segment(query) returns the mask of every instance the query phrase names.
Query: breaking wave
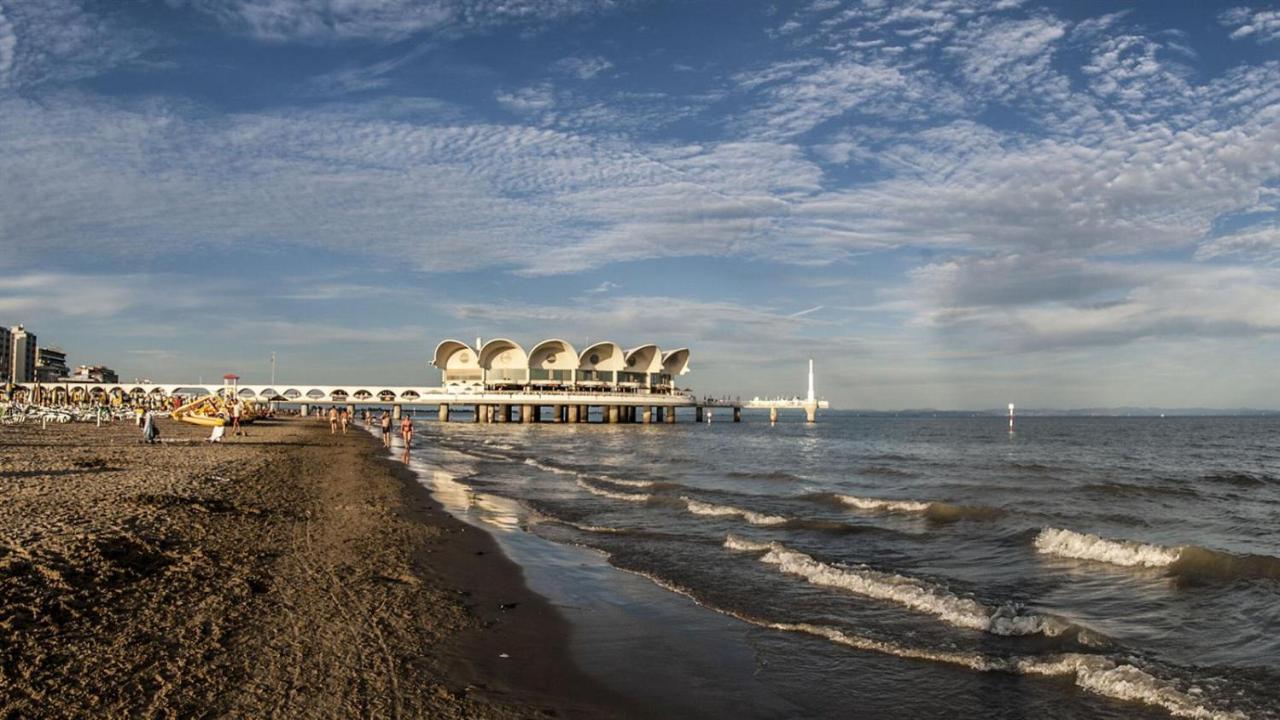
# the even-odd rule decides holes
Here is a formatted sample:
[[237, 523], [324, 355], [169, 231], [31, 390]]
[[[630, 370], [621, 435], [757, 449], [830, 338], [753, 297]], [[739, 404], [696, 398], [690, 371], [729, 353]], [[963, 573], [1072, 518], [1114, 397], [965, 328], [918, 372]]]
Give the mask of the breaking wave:
[[[1041, 657], [1025, 656], [1001, 657], [972, 652], [922, 648], [850, 634], [831, 626], [810, 623], [776, 622], [708, 604], [694, 592], [654, 574], [638, 570], [621, 568], [628, 572], [644, 577], [664, 589], [688, 598], [700, 606], [756, 626], [780, 631], [809, 634], [854, 649], [910, 659], [949, 664], [980, 672], [999, 672], [1012, 674], [1070, 678], [1081, 689], [1108, 698], [1139, 703], [1164, 710], [1176, 717], [1198, 720], [1247, 720], [1246, 714], [1215, 709], [1167, 680], [1161, 679], [1129, 663], [1118, 662], [1105, 656], [1080, 653], [1066, 653]], [[732, 549], [765, 550], [771, 546], [731, 536], [724, 544]]]
[[918, 514], [936, 522], [952, 522], [968, 519], [990, 519], [1003, 514], [1002, 510], [990, 507], [961, 505], [937, 501], [896, 500], [864, 497], [841, 494], [832, 494], [828, 496], [839, 504], [848, 507], [870, 511]]
[[577, 486], [593, 494], [603, 497], [631, 502], [647, 502], [655, 497], [649, 494], [618, 492], [603, 488], [586, 480], [580, 478], [576, 480]]
[[712, 516], [737, 516], [741, 517], [751, 524], [762, 525], [781, 525], [786, 523], [790, 520], [786, 517], [764, 514], [729, 506], [716, 505], [699, 501], [683, 496], [681, 498], [686, 504], [689, 511], [697, 515]]
[[1167, 568], [1170, 573], [1187, 578], [1203, 580], [1249, 578], [1280, 579], [1280, 558], [1262, 555], [1236, 555], [1194, 546], [1164, 546], [1128, 540], [1107, 539], [1096, 535], [1055, 528], [1045, 528], [1036, 536], [1034, 544], [1038, 552], [1074, 559], [1088, 560], [1129, 567]]
[[1054, 528], [1045, 528], [1035, 537], [1034, 544], [1038, 552], [1067, 558], [1092, 560], [1123, 566], [1166, 567], [1178, 560], [1182, 549], [1125, 540], [1108, 540], [1095, 535]]
[[833, 627], [806, 623], [758, 622], [761, 626], [779, 630], [804, 633], [824, 638], [835, 643], [861, 650], [878, 652], [905, 658], [934, 661], [956, 665], [983, 672], [1002, 672], [1015, 674], [1071, 678], [1078, 687], [1095, 694], [1123, 701], [1136, 702], [1166, 710], [1173, 716], [1198, 720], [1245, 720], [1244, 713], [1216, 710], [1203, 704], [1195, 697], [1178, 689], [1173, 683], [1159, 678], [1131, 664], [1115, 661], [1104, 656], [1079, 653], [1067, 653], [1042, 657], [1019, 656], [1004, 658], [968, 652], [912, 648], [895, 643], [852, 635]]
[[1022, 615], [1011, 605], [991, 608], [973, 599], [956, 596], [942, 588], [918, 579], [875, 570], [865, 566], [830, 565], [776, 542], [764, 544], [729, 535], [723, 547], [738, 551], [763, 552], [760, 562], [776, 565], [783, 572], [801, 577], [815, 585], [838, 588], [874, 599], [896, 603], [915, 611], [932, 615], [953, 626], [1007, 636], [1042, 634], [1048, 636], [1058, 636], [1071, 629], [1070, 624], [1055, 618], [1032, 614]]

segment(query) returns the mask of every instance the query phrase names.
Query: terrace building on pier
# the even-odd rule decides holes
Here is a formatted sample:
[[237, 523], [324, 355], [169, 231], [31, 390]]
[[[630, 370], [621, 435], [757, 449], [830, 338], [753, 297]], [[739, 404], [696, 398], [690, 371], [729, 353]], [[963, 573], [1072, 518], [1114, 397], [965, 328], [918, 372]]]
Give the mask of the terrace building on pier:
[[446, 391], [460, 394], [490, 391], [553, 390], [671, 394], [676, 391], [676, 378], [689, 372], [689, 349], [681, 348], [664, 352], [655, 344], [641, 345], [628, 350], [613, 342], [598, 342], [579, 352], [566, 340], [550, 339], [538, 342], [528, 352], [517, 342], [504, 338], [497, 338], [474, 347], [453, 339], [442, 341], [435, 350], [431, 364], [443, 372], [442, 384]]

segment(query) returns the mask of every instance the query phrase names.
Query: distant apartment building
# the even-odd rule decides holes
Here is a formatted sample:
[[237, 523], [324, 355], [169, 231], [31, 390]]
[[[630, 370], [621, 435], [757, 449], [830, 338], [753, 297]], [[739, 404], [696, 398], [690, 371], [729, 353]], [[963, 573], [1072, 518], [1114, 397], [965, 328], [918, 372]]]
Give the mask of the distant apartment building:
[[113, 384], [119, 382], [118, 374], [113, 370], [107, 367], [98, 365], [79, 365], [74, 373], [68, 377], [68, 380], [74, 382], [83, 382], [108, 383]]
[[36, 375], [36, 360], [37, 338], [33, 333], [27, 331], [22, 324], [10, 330], [11, 339], [9, 345], [11, 349], [10, 356], [10, 377], [12, 382], [34, 382]]
[[7, 383], [12, 381], [12, 331], [7, 327], [0, 326], [0, 384]]
[[36, 359], [36, 380], [43, 383], [58, 381], [68, 376], [70, 372], [66, 362], [66, 353], [59, 347], [38, 347]]

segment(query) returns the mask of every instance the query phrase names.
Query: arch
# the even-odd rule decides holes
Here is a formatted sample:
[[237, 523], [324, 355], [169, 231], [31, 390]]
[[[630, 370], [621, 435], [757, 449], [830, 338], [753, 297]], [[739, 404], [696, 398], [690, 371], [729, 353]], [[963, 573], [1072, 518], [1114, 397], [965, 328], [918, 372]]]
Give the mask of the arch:
[[575, 370], [578, 366], [578, 354], [571, 344], [561, 339], [547, 339], [535, 345], [529, 354], [529, 368], [534, 369], [559, 370]]
[[395, 392], [388, 389], [383, 389], [377, 393], [377, 397], [380, 402], [391, 402], [395, 400]]
[[263, 389], [258, 393], [262, 397], [272, 399], [279, 396], [279, 392], [272, 388], [267, 388]]
[[329, 398], [334, 401], [344, 401], [348, 398], [348, 394], [345, 390], [341, 389], [336, 389], [329, 393]]
[[483, 372], [486, 383], [524, 383], [528, 377], [528, 355], [518, 343], [505, 338], [496, 338], [485, 343], [479, 352], [479, 365]]
[[155, 395], [162, 395], [166, 394], [165, 388], [159, 387], [155, 387], [150, 390], [148, 394]]
[[246, 399], [253, 399], [258, 395], [255, 391], [249, 388], [242, 388], [237, 393], [238, 397]]
[[571, 344], [561, 339], [547, 339], [535, 345], [529, 354], [529, 376], [531, 381], [557, 383], [574, 381], [578, 363], [578, 354]]
[[622, 347], [613, 342], [606, 341], [594, 344], [583, 351], [579, 357], [579, 369], [591, 371], [616, 371], [625, 369], [625, 353]]
[[662, 372], [667, 375], [674, 376], [682, 375], [688, 372], [689, 368], [689, 360], [690, 354], [688, 348], [681, 348], [663, 354], [662, 359]]
[[453, 339], [446, 339], [438, 344], [433, 354], [432, 364], [440, 370], [469, 369], [479, 370], [478, 352], [463, 342]]
[[314, 400], [318, 400], [322, 399], [327, 395], [321, 390], [316, 388], [312, 388], [305, 393], [306, 397]]
[[660, 348], [654, 344], [646, 344], [628, 351], [625, 356], [626, 370], [630, 372], [641, 373], [657, 373], [662, 371], [662, 354]]
[[[401, 399], [410, 400], [414, 400], [420, 398], [420, 394], [413, 390], [406, 390], [400, 395]], [[385, 393], [391, 391], [382, 391]]]
[[528, 368], [528, 355], [518, 343], [505, 338], [496, 338], [485, 343], [479, 354], [479, 366], [485, 370], [503, 370], [518, 369], [522, 370]]
[[350, 396], [354, 399], [363, 401], [369, 399], [373, 397], [372, 393], [366, 389], [358, 389]]
[[296, 399], [302, 396], [302, 392], [295, 388], [290, 388], [285, 390], [282, 394], [284, 398], [291, 400]]

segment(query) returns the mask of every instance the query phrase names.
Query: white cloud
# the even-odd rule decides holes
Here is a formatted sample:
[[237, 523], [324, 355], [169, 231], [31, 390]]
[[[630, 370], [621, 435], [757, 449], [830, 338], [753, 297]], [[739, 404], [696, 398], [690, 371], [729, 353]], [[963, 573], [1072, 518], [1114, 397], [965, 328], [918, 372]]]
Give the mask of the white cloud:
[[581, 80], [587, 80], [595, 78], [601, 73], [613, 67], [613, 63], [604, 57], [598, 56], [581, 57], [571, 56], [562, 59], [553, 64], [553, 68], [560, 72], [573, 76]]
[[28, 89], [45, 84], [71, 81], [97, 75], [116, 67], [136, 60], [157, 41], [153, 36], [116, 22], [113, 16], [87, 11], [76, 0], [41, 0], [37, 2], [17, 2], [0, 0], [0, 93], [6, 89]]
[[226, 26], [260, 40], [279, 42], [297, 41], [314, 43], [363, 39], [384, 42], [394, 42], [420, 33], [453, 34], [481, 31], [506, 24], [537, 25], [569, 17], [607, 12], [620, 4], [614, 0], [168, 0], [171, 4], [190, 7], [212, 16]]
[[1280, 11], [1274, 10], [1253, 10], [1242, 7], [1237, 7], [1228, 10], [1220, 15], [1220, 22], [1225, 26], [1233, 29], [1230, 35], [1232, 39], [1252, 38], [1264, 43], [1280, 40]]
[[1258, 261], [1273, 265], [1280, 264], [1280, 226], [1254, 228], [1214, 238], [1201, 244], [1195, 255], [1196, 259], [1205, 260], [1235, 256], [1242, 259]]
[[133, 280], [126, 276], [100, 276], [36, 272], [38, 273], [8, 274], [0, 285], [0, 313], [17, 321], [37, 315], [42, 317], [57, 316], [109, 316], [118, 314], [141, 300], [140, 294], [132, 288]]

